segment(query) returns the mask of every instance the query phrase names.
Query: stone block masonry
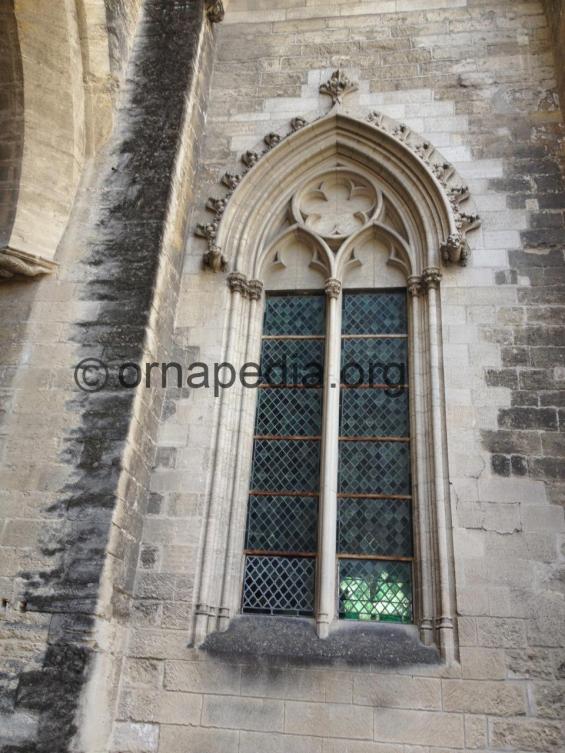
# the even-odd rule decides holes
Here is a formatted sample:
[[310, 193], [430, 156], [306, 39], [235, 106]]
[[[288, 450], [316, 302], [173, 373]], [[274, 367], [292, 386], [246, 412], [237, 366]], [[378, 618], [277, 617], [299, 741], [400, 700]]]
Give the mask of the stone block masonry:
[[[112, 134], [106, 151], [86, 168], [69, 227], [57, 254], [58, 273], [35, 283], [11, 281], [0, 289], [2, 359], [0, 575], [1, 660], [0, 749], [6, 753], [265, 753], [559, 753], [564, 747], [565, 654], [563, 433], [565, 405], [563, 128], [553, 47], [559, 4], [536, 0], [230, 0], [223, 24], [211, 26], [202, 0], [108, 1], [108, 21], [115, 34], [114, 71], [126, 70]], [[241, 154], [257, 148], [270, 131], [288, 131], [291, 117], [315, 118], [328, 104], [318, 86], [338, 65], [354, 73], [360, 89], [347, 101], [359, 119], [376, 110], [407, 124], [446, 154], [468, 185], [484, 224], [468, 236], [472, 247], [468, 267], [455, 271], [445, 266], [440, 288], [455, 582], [457, 656], [451, 664], [391, 661], [384, 649], [364, 661], [276, 653], [230, 653], [225, 633], [215, 637], [216, 652], [192, 646], [197, 554], [208, 522], [205, 514], [210, 472], [217, 451], [218, 403], [211, 394], [186, 388], [132, 394], [110, 389], [88, 397], [73, 390], [71, 369], [85, 355], [118, 361], [218, 361], [229, 326], [225, 275], [201, 268], [205, 241], [192, 236], [192, 227], [211, 218], [205, 201], [220, 194], [222, 175], [241, 171]], [[233, 415], [220, 431], [235, 431]], [[242, 578], [236, 562], [229, 576]]]
[[[89, 396], [73, 391], [71, 361], [95, 352], [111, 362], [152, 360], [158, 342], [161, 353], [170, 352], [175, 294], [179, 284], [185, 228], [209, 80], [213, 33], [202, 2], [162, 2], [151, 0], [143, 4], [115, 120], [114, 132], [106, 150], [84, 179], [73, 218], [57, 260], [62, 264], [58, 276], [43, 280], [26, 312], [31, 331], [38, 332], [38, 320], [48, 321], [28, 363], [11, 382], [14, 400], [5, 420], [6, 443], [1, 484], [6, 501], [0, 547], [10, 580], [2, 578], [2, 699], [0, 713], [0, 749], [9, 751], [106, 750], [109, 731], [98, 717], [102, 703], [110, 706], [117, 687], [117, 664], [108, 666], [109, 651], [119, 663], [121, 629], [128, 616], [134, 581], [148, 473], [152, 461], [162, 400], [160, 393], [140, 395], [107, 390]], [[14, 282], [6, 290], [9, 310], [11, 293], [25, 295], [22, 283]], [[151, 740], [151, 729], [133, 729], [133, 740]], [[41, 391], [44, 409], [37, 416], [37, 390]], [[26, 395], [34, 404], [33, 414], [26, 403]], [[130, 20], [136, 14], [121, 8]]]

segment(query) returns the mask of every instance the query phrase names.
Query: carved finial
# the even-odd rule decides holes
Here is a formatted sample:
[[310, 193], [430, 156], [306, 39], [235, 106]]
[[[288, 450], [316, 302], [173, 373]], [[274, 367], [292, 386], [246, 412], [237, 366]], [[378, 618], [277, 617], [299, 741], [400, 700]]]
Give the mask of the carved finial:
[[208, 252], [203, 255], [203, 262], [204, 266], [215, 272], [225, 271], [227, 267], [227, 261], [221, 252], [220, 248], [214, 244], [210, 244]]
[[299, 130], [307, 125], [307, 121], [304, 118], [300, 117], [296, 117], [291, 120], [290, 126], [291, 124], [291, 128], [294, 132]]
[[217, 23], [223, 20], [225, 15], [225, 11], [222, 0], [207, 0], [206, 9], [206, 13], [209, 20], [213, 23]]
[[341, 281], [335, 278], [330, 278], [326, 280], [325, 287], [325, 292], [328, 297], [336, 299], [339, 297], [341, 290], [342, 285]]
[[334, 105], [337, 103], [341, 104], [345, 96], [358, 90], [358, 84], [351, 81], [340, 68], [333, 73], [328, 81], [321, 84], [319, 89], [320, 93], [330, 96]]
[[422, 277], [422, 283], [426, 289], [434, 289], [438, 288], [442, 277], [440, 269], [435, 267], [429, 267], [424, 270]]

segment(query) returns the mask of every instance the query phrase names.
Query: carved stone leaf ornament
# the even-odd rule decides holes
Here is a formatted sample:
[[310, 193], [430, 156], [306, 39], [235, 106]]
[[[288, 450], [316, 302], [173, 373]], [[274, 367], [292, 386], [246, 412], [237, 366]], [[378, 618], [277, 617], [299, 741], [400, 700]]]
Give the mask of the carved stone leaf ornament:
[[[340, 176], [331, 180], [323, 180], [315, 187], [303, 194], [297, 209], [293, 198], [292, 215], [295, 222], [305, 226], [325, 238], [327, 243], [335, 249], [339, 239], [343, 239], [380, 217], [383, 206], [373, 187]], [[428, 172], [440, 185], [452, 212], [451, 230], [439, 250], [444, 263], [466, 265], [470, 252], [465, 233], [479, 226], [479, 215], [462, 212], [460, 205], [470, 197], [468, 187], [458, 182], [455, 169], [435, 148], [431, 143], [418, 137], [408, 126], [397, 122], [382, 113], [375, 111], [366, 116], [366, 121], [414, 153], [425, 165]], [[225, 270], [227, 262], [216, 242], [221, 221], [232, 195], [246, 174], [255, 167], [262, 158], [287, 138], [308, 125], [306, 118], [298, 116], [291, 120], [289, 133], [270, 132], [264, 138], [265, 150], [248, 150], [240, 157], [244, 167], [240, 173], [226, 172], [220, 180], [228, 191], [224, 197], [208, 199], [206, 208], [216, 216], [212, 222], [197, 224], [195, 234], [208, 240], [208, 250], [204, 255], [204, 265], [215, 271]], [[331, 98], [333, 107], [341, 104], [346, 96], [358, 90], [358, 85], [339, 68], [319, 88], [320, 93]], [[208, 2], [208, 13], [212, 20], [221, 13], [223, 19], [223, 7], [221, 2]], [[328, 117], [322, 114], [317, 120]]]
[[345, 96], [358, 90], [358, 83], [352, 82], [342, 70], [339, 69], [334, 71], [329, 80], [321, 84], [319, 89], [320, 93], [330, 96], [333, 104], [341, 104]]

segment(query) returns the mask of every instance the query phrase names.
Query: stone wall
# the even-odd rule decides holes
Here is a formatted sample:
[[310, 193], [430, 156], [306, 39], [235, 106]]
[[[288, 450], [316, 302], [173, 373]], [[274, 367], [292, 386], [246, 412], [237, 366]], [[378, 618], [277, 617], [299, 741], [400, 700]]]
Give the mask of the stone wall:
[[[247, 655], [236, 641], [222, 654], [186, 646], [192, 626], [194, 569], [205, 524], [210, 469], [214, 461], [218, 402], [207, 390], [171, 390], [166, 398], [135, 586], [135, 608], [121, 680], [112, 750], [158, 751], [162, 753], [261, 753], [266, 749], [283, 753], [436, 753], [460, 750], [557, 752], [563, 745], [564, 641], [562, 463], [563, 332], [562, 328], [564, 200], [559, 140], [562, 136], [550, 35], [541, 2], [507, 0], [382, 0], [375, 3], [233, 0], [219, 34], [194, 224], [210, 217], [204, 210], [207, 196], [222, 196], [221, 175], [241, 170], [240, 154], [257, 148], [269, 131], [288, 132], [290, 119], [298, 115], [312, 118], [329, 104], [318, 93], [318, 83], [340, 64], [357, 76], [361, 91], [350, 100], [360, 118], [377, 109], [424, 135], [451, 160], [468, 183], [484, 224], [470, 236], [473, 257], [465, 269], [445, 269], [441, 292], [458, 626], [458, 661], [450, 666], [414, 664], [395, 669], [379, 658], [367, 664], [292, 656], [277, 643], [281, 628], [273, 627], [260, 655]], [[228, 290], [223, 275], [201, 270], [202, 241], [189, 239], [174, 333], [191, 361], [220, 361], [225, 335]], [[257, 628], [241, 622], [244, 637]]]
[[561, 101], [565, 100], [565, 4], [564, 0], [544, 0], [548, 22], [553, 40], [557, 78], [558, 78]]
[[91, 395], [78, 390], [73, 380], [74, 365], [90, 355], [111, 364], [152, 360], [158, 347], [168, 353], [197, 152], [199, 148], [210, 68], [213, 36], [202, 2], [147, 1], [139, 20], [109, 144], [86, 167], [73, 212], [57, 254], [58, 272], [33, 282], [15, 279], [3, 283], [0, 302], [3, 335], [11, 347], [2, 353], [4, 382], [2, 437], [0, 557], [2, 562], [1, 599], [2, 686], [0, 712], [0, 749], [10, 751], [105, 750], [120, 662], [123, 627], [131, 618], [130, 605], [149, 472], [163, 393], [120, 389], [115, 373], [104, 389]]

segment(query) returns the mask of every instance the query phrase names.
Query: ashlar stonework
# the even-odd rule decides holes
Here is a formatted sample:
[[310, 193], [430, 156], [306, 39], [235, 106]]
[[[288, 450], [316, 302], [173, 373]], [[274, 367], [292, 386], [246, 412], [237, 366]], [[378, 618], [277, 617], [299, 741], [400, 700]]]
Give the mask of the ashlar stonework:
[[[6, 753], [354, 753], [558, 753], [565, 748], [564, 430], [565, 422], [565, 215], [563, 90], [563, 0], [178, 0], [6, 0], [0, 11], [0, 750]], [[299, 290], [325, 295], [330, 333], [338, 331], [341, 299], [348, 290], [406, 289], [409, 315], [412, 464], [415, 506], [414, 625], [336, 620], [335, 517], [328, 514], [337, 491], [325, 482], [321, 511], [319, 598], [312, 618], [241, 614], [244, 544], [257, 389], [197, 389], [170, 372], [145, 384], [145, 364], [189, 364], [258, 361], [266, 293]], [[99, 359], [109, 371], [86, 371], [97, 390], [79, 389], [74, 367], [86, 359]], [[126, 388], [118, 377], [122, 364], [144, 376]], [[331, 480], [337, 458], [329, 452], [322, 463], [322, 478]], [[336, 426], [339, 402], [328, 400], [329, 417]], [[339, 373], [339, 353], [331, 351], [328, 370]], [[335, 449], [337, 432], [329, 428], [324, 446]]]

